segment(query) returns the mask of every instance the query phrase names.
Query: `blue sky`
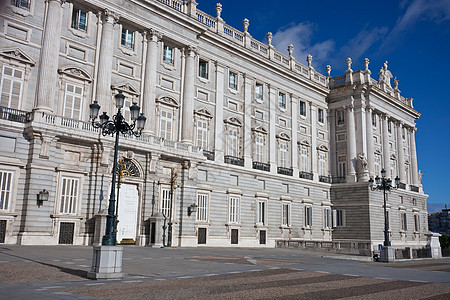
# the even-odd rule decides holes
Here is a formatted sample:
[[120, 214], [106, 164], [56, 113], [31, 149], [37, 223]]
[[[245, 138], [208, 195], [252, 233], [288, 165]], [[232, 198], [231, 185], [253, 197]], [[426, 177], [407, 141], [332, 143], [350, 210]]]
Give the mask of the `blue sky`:
[[[270, 31], [274, 34], [273, 43], [280, 52], [287, 54], [287, 46], [292, 43], [294, 47], [294, 55], [298, 61], [306, 64], [306, 55], [313, 54], [313, 66], [318, 71], [326, 75], [325, 66], [331, 64], [333, 77], [344, 73], [346, 57], [351, 57], [353, 61], [352, 70], [363, 69], [363, 61], [366, 57], [370, 59], [369, 68], [375, 78], [384, 61], [389, 61], [389, 69], [399, 80], [399, 88], [402, 92], [402, 96], [414, 98], [414, 107], [423, 114], [417, 121], [416, 143], [420, 170], [424, 173], [422, 181], [425, 193], [429, 194], [428, 203], [430, 212], [442, 208], [445, 203], [450, 204], [450, 197], [446, 192], [447, 172], [450, 168], [450, 135], [448, 128], [450, 121], [450, 97], [447, 91], [450, 85], [450, 57], [450, 0], [352, 1], [275, 1], [271, 0], [247, 1], [223, 0], [222, 5], [222, 17], [226, 23], [242, 31], [242, 22], [245, 17], [250, 20], [249, 33], [257, 39], [266, 43], [265, 34]], [[197, 0], [199, 9], [216, 17], [215, 6], [218, 1], [204, 0]]]

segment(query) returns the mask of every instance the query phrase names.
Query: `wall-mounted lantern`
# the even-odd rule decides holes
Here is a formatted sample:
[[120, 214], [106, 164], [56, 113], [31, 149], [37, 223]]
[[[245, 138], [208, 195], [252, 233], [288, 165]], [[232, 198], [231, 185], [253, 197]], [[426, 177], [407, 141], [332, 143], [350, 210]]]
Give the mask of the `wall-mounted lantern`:
[[37, 197], [38, 205], [42, 205], [44, 201], [48, 201], [49, 197], [49, 192], [46, 190], [44, 189], [38, 192]]
[[192, 213], [196, 213], [197, 211], [197, 204], [190, 204], [192, 205], [188, 206], [188, 215], [189, 217]]

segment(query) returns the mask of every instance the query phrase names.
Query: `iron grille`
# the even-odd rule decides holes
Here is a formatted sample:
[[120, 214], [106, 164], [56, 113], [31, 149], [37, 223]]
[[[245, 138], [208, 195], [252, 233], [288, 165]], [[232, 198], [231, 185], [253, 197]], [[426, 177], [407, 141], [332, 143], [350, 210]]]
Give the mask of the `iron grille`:
[[0, 220], [0, 243], [5, 243], [6, 232], [6, 228], [7, 222], [6, 220]]
[[259, 239], [259, 243], [262, 244], [266, 244], [266, 230], [260, 230]]
[[239, 233], [238, 229], [231, 229], [231, 244], [238, 244], [238, 231]]
[[207, 229], [205, 228], [198, 228], [198, 244], [206, 244], [206, 239]]
[[253, 169], [256, 169], [265, 171], [270, 172], [270, 164], [266, 163], [258, 162], [254, 161], [256, 162], [253, 162]]
[[73, 244], [74, 231], [75, 223], [69, 222], [61, 222], [60, 224], [59, 243], [60, 244]]

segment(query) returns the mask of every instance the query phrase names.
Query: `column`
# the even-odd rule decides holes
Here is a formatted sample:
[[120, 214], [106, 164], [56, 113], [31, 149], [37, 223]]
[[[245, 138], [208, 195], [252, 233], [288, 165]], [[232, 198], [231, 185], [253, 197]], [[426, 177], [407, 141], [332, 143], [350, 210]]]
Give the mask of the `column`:
[[403, 128], [403, 123], [399, 121], [398, 121], [396, 125], [397, 127], [397, 138], [396, 142], [397, 150], [398, 173], [399, 174], [397, 174], [402, 182], [407, 182], [406, 180], [405, 169], [403, 145], [403, 140], [402, 136]]
[[223, 163], [224, 151], [224, 141], [225, 137], [224, 128], [223, 109], [224, 91], [224, 67], [218, 63], [216, 63], [216, 79], [215, 77], [216, 84], [215, 91], [216, 89], [215, 110], [215, 144], [214, 148], [215, 154], [215, 160]]
[[155, 30], [151, 29], [147, 34], [147, 51], [146, 56], [145, 75], [143, 79], [144, 86], [143, 95], [143, 99], [142, 104], [143, 108], [142, 111], [147, 118], [146, 126], [143, 131], [143, 133], [149, 134], [153, 135], [155, 131], [155, 124], [156, 120], [155, 111], [156, 85], [157, 77], [158, 47], [158, 43], [161, 38], [161, 34]]
[[354, 108], [353, 104], [346, 106], [347, 118], [348, 122], [346, 127], [347, 131], [347, 159], [348, 169], [346, 179], [347, 182], [356, 182], [356, 136], [355, 125]]
[[329, 135], [330, 151], [329, 160], [330, 172], [332, 177], [336, 177], [338, 176], [336, 168], [337, 166], [337, 162], [336, 141], [336, 122], [335, 117], [336, 111], [330, 109], [328, 113], [328, 125]]
[[100, 46], [98, 67], [98, 71], [96, 81], [96, 99], [103, 108], [104, 110], [111, 105], [111, 84], [112, 62], [113, 53], [114, 35], [114, 24], [119, 20], [119, 16], [115, 13], [109, 10], [105, 10], [103, 14], [103, 22], [101, 39]]
[[298, 174], [298, 146], [297, 142], [298, 138], [297, 134], [298, 126], [298, 116], [299, 112], [298, 103], [298, 99], [296, 98], [291, 94], [290, 96], [291, 100], [291, 134], [291, 165], [293, 169], [293, 174]]
[[277, 151], [276, 146], [276, 131], [275, 127], [276, 119], [277, 91], [274, 87], [269, 85], [269, 157], [270, 169], [272, 173], [277, 173], [277, 166], [276, 155]]
[[251, 122], [251, 106], [252, 90], [252, 86], [253, 80], [248, 75], [244, 74], [244, 146], [243, 151], [245, 167], [248, 168], [252, 168], [252, 143]]
[[374, 145], [372, 119], [373, 110], [370, 106], [366, 106], [366, 132], [367, 154], [367, 159], [368, 165], [369, 175], [370, 179], [375, 177], [375, 173], [374, 152]]
[[317, 107], [311, 102], [309, 102], [310, 111], [311, 129], [311, 138], [310, 159], [310, 171], [313, 175], [315, 180], [318, 181], [318, 167], [317, 146], [317, 116], [318, 112], [317, 111]]
[[194, 100], [194, 96], [195, 90], [194, 86], [195, 70], [195, 61], [196, 51], [195, 47], [189, 46], [186, 50], [186, 58], [185, 77], [183, 95], [182, 115], [183, 120], [182, 129], [181, 142], [192, 145], [193, 143], [193, 122]]
[[41, 52], [40, 63], [38, 74], [37, 91], [37, 97], [35, 105], [35, 110], [40, 111], [44, 111], [49, 113], [53, 113], [53, 108], [55, 104], [55, 93], [57, 77], [57, 71], [59, 59], [60, 40], [61, 30], [62, 4], [65, 2], [62, 0], [46, 0], [48, 7], [43, 35]]
[[417, 187], [419, 186], [418, 175], [417, 155], [416, 151], [415, 134], [416, 128], [410, 128], [409, 132], [410, 138], [410, 149], [411, 155], [410, 159], [411, 163], [411, 169], [412, 185], [416, 186]]
[[[383, 154], [383, 167], [386, 172], [386, 174], [390, 174], [390, 157], [389, 138], [388, 128], [389, 116], [385, 114], [381, 116], [382, 120], [383, 127], [382, 130], [383, 134], [382, 136], [383, 148], [382, 146]], [[390, 176], [387, 175], [389, 178]]]

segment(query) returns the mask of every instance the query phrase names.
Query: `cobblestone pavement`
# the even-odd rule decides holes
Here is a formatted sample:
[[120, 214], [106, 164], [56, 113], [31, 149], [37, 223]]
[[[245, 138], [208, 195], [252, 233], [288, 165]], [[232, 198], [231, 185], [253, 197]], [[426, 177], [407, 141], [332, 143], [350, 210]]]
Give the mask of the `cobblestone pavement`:
[[92, 299], [96, 298], [113, 299], [212, 299], [304, 299], [344, 298], [367, 299], [397, 298], [402, 299], [450, 299], [450, 259], [411, 261], [402, 261], [392, 264], [375, 263], [357, 260], [362, 258], [289, 249], [221, 248], [171, 248], [159, 249], [133, 246], [125, 247], [123, 263], [126, 275], [122, 280], [104, 281], [94, 281], [86, 279], [86, 274], [90, 269], [92, 254], [92, 247], [78, 246], [35, 246], [3, 245], [0, 249], [0, 299]]

